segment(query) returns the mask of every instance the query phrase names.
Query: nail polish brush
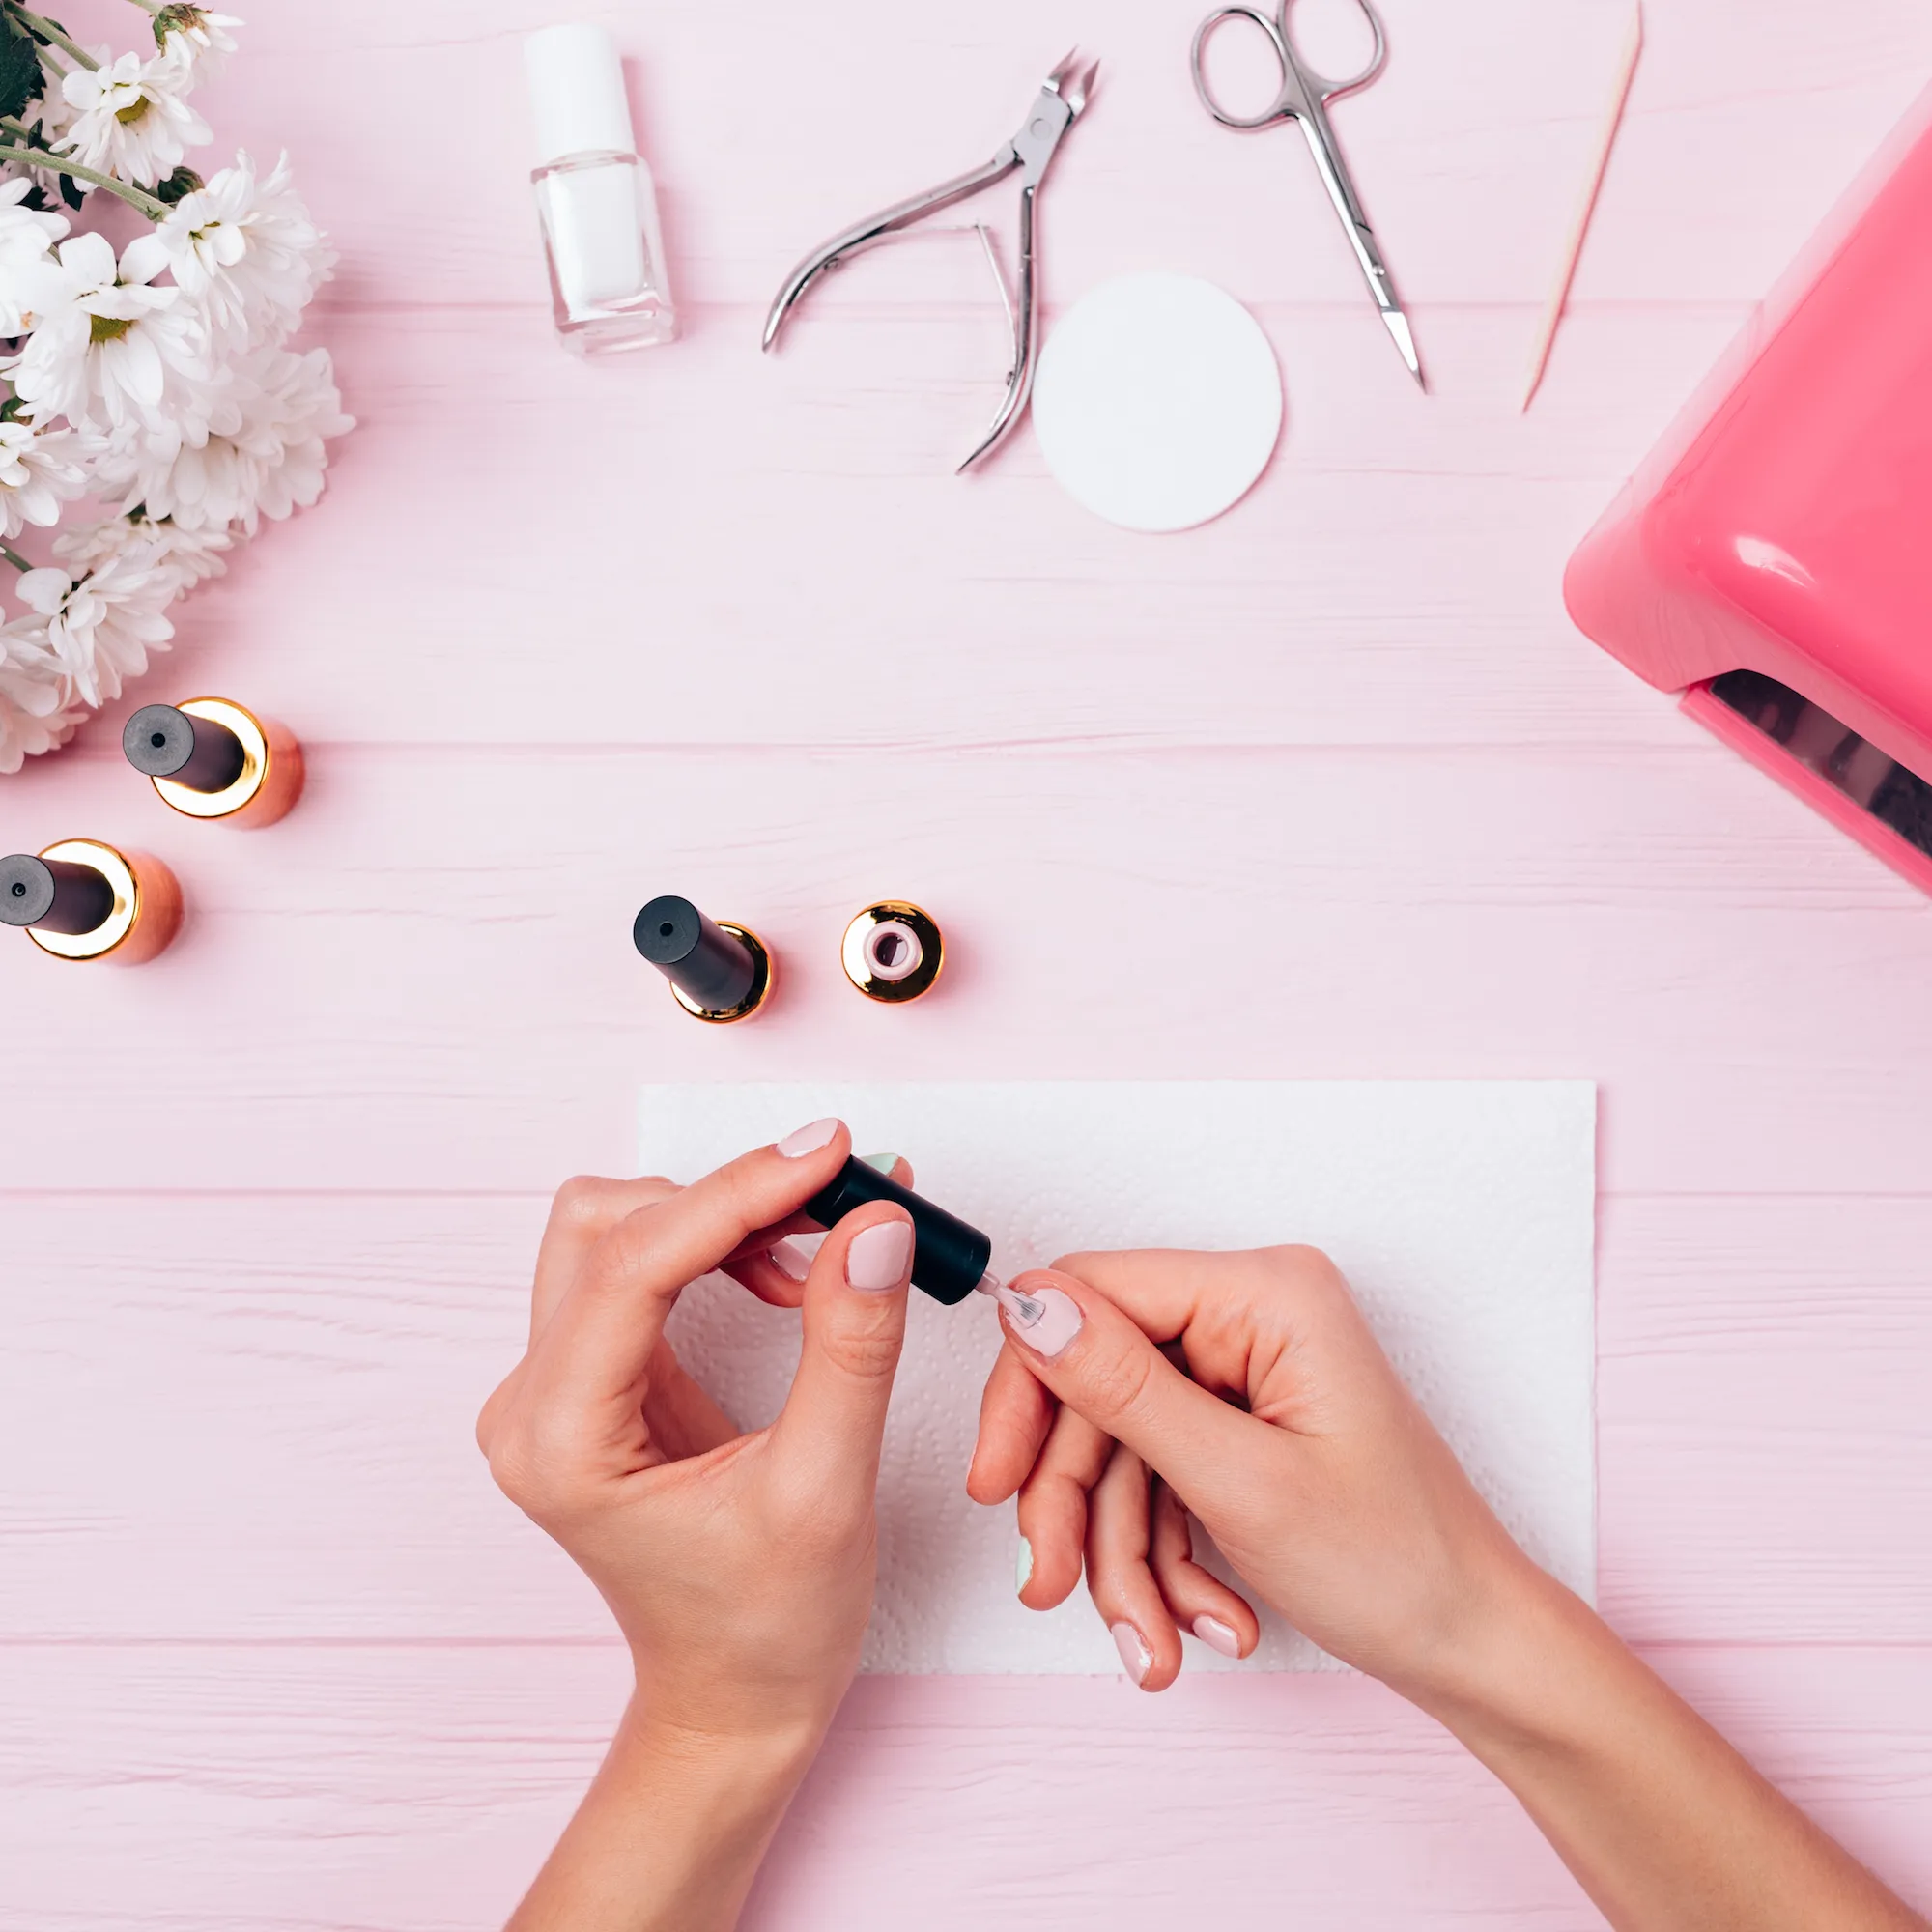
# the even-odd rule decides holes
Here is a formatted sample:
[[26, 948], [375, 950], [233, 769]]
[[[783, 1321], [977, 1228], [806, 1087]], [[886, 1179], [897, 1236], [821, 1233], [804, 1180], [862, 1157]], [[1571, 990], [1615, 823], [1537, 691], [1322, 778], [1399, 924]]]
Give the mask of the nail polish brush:
[[1026, 1326], [1037, 1322], [1043, 1312], [1039, 1303], [1009, 1287], [988, 1270], [992, 1248], [990, 1237], [891, 1179], [860, 1158], [849, 1158], [829, 1186], [806, 1204], [804, 1212], [829, 1229], [858, 1207], [884, 1200], [904, 1208], [914, 1225], [915, 1245], [911, 1278], [914, 1285], [944, 1305], [957, 1305], [977, 1291], [995, 1299]]

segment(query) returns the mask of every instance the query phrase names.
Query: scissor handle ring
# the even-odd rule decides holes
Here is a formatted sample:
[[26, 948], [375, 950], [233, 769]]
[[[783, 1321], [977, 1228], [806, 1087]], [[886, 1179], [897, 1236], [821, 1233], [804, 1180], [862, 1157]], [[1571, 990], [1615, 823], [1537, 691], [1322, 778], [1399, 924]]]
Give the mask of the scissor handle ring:
[[[1373, 0], [1355, 0], [1372, 31], [1375, 43], [1369, 61], [1360, 71], [1350, 78], [1337, 79], [1319, 74], [1293, 55], [1290, 42], [1291, 53], [1312, 91], [1325, 103], [1366, 87], [1378, 77], [1386, 65], [1388, 49], [1384, 27]], [[1294, 0], [1283, 0], [1283, 40], [1287, 41], [1286, 20]]]
[[[1215, 9], [1202, 20], [1193, 38], [1190, 60], [1193, 84], [1202, 105], [1216, 122], [1228, 128], [1246, 131], [1262, 128], [1294, 113], [1297, 67], [1276, 20], [1249, 5], [1230, 4]], [[1281, 88], [1273, 103], [1258, 115], [1237, 115], [1227, 112], [1212, 94], [1205, 72], [1205, 48], [1214, 33], [1233, 18], [1240, 18], [1260, 28], [1275, 51], [1281, 70]]]

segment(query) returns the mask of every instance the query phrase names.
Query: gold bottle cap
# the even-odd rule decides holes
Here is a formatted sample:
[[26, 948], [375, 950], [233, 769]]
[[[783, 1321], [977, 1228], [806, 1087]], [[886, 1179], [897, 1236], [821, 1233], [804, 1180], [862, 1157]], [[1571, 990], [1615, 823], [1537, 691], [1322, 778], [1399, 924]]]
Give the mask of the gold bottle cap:
[[273, 755], [264, 724], [244, 707], [214, 696], [185, 699], [176, 709], [190, 718], [205, 719], [224, 728], [240, 742], [242, 753], [242, 770], [230, 784], [218, 792], [205, 792], [166, 777], [154, 777], [150, 780], [158, 795], [179, 812], [200, 819], [219, 819], [242, 811], [256, 800], [269, 781]]
[[841, 949], [842, 967], [854, 986], [867, 996], [881, 1003], [905, 1004], [924, 996], [938, 980], [944, 964], [944, 940], [936, 922], [920, 907], [903, 901], [880, 901], [861, 911], [847, 926]]
[[102, 875], [112, 893], [112, 905], [101, 923], [85, 932], [69, 934], [38, 926], [27, 926], [28, 936], [45, 952], [73, 961], [103, 958], [123, 945], [134, 929], [143, 910], [141, 886], [128, 861], [116, 849], [88, 839], [71, 839], [49, 846], [39, 855], [44, 861], [84, 866]]

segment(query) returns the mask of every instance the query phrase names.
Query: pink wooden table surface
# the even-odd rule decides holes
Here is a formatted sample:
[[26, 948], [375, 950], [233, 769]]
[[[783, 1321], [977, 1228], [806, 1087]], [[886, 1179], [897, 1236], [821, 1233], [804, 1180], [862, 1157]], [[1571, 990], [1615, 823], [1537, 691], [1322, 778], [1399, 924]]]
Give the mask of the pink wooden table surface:
[[[208, 103], [223, 140], [291, 152], [345, 263], [314, 320], [358, 417], [321, 508], [273, 531], [185, 611], [180, 647], [139, 697], [220, 690], [287, 717], [309, 742], [312, 795], [282, 829], [236, 838], [173, 820], [118, 761], [119, 713], [0, 788], [0, 850], [83, 834], [162, 848], [190, 894], [191, 925], [161, 963], [119, 976], [0, 946], [8, 1044], [0, 1161], [9, 1344], [0, 1361], [0, 1925], [7, 1932], [466, 1932], [499, 1920], [574, 1801], [621, 1698], [623, 1663], [588, 1589], [491, 1491], [468, 1435], [475, 1404], [511, 1357], [546, 1194], [573, 1169], [622, 1170], [640, 1080], [824, 1075], [1588, 1076], [1602, 1081], [1602, 1601], [1622, 1630], [1895, 1885], [1932, 1905], [1932, 906], [1579, 639], [1557, 601], [1568, 549], [1932, 69], [1932, 12], [1895, 0], [1651, 0], [1649, 49], [1548, 384], [1526, 421], [1515, 410], [1525, 355], [1624, 26], [1622, 0], [1389, 0], [1390, 74], [1337, 114], [1437, 385], [1423, 401], [1392, 356], [1298, 144], [1220, 134], [1187, 92], [1188, 0], [601, 4], [601, 0], [254, 0], [242, 56]], [[858, 1688], [747, 1914], [753, 1932], [963, 1931], [1010, 1913], [1050, 1927], [1587, 1928], [1600, 1921], [1510, 1803], [1435, 1730], [1366, 1681], [1211, 1678], [1148, 1700], [1117, 1681], [867, 1681]], [[1292, 422], [1274, 469], [1236, 514], [1191, 537], [1130, 539], [1066, 503], [1026, 436], [976, 481], [948, 473], [998, 386], [998, 316], [972, 249], [941, 239], [870, 259], [825, 291], [777, 361], [754, 354], [762, 303], [803, 246], [867, 209], [980, 158], [1076, 39], [1109, 63], [1044, 204], [1050, 300], [1134, 266], [1202, 271], [1256, 307], [1282, 354]], [[661, 182], [689, 341], [630, 367], [584, 370], [553, 347], [527, 194], [518, 36], [587, 13], [640, 57], [641, 128]], [[627, 948], [630, 914], [661, 889], [755, 923], [792, 962], [784, 1003], [755, 1028], [719, 1035], [686, 1023]], [[931, 905], [957, 947], [943, 995], [904, 1014], [867, 1008], [836, 977], [843, 920], [881, 893]], [[1226, 922], [1266, 961], [1266, 1010], [1232, 1013], [1192, 995], [1175, 927]], [[92, 0], [69, 15], [133, 44], [139, 15]]]

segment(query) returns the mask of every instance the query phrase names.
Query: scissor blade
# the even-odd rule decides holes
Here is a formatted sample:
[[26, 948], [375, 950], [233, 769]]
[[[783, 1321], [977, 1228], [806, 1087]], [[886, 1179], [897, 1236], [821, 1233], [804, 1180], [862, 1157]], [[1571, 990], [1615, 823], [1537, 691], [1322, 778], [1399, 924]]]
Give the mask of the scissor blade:
[[1381, 310], [1382, 319], [1399, 351], [1418, 384], [1426, 393], [1428, 388], [1427, 380], [1422, 369], [1412, 331], [1404, 311], [1400, 307]]
[[1319, 101], [1297, 114], [1308, 145], [1379, 314], [1406, 363], [1426, 393], [1427, 388], [1413, 336], [1383, 258]]

